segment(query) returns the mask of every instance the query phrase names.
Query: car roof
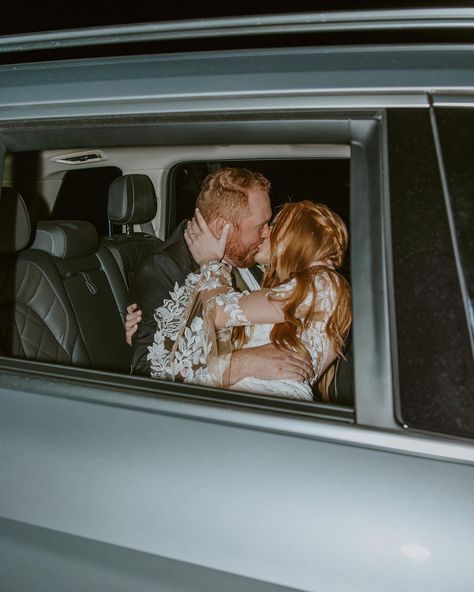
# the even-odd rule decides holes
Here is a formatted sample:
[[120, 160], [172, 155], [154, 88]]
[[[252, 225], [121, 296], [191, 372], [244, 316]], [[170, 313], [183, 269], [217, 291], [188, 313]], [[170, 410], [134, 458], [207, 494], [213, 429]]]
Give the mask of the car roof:
[[185, 2], [136, 4], [128, 3], [117, 10], [107, 10], [73, 11], [67, 3], [54, 1], [48, 3], [48, 11], [41, 5], [30, 5], [26, 15], [23, 6], [10, 5], [8, 12], [8, 19], [4, 19], [0, 27], [0, 35], [14, 34], [77, 28], [184, 20], [191, 19], [206, 19], [216, 17], [229, 17], [322, 12], [328, 13], [339, 11], [421, 8], [431, 9], [436, 8], [469, 7], [473, 3], [468, 1], [449, 2], [445, 0], [386, 0], [382, 3], [378, 0], [360, 0], [356, 3], [351, 0], [314, 0], [310, 3], [305, 0], [293, 0], [289, 2], [273, 0], [254, 3], [222, 3], [217, 7], [203, 4]]

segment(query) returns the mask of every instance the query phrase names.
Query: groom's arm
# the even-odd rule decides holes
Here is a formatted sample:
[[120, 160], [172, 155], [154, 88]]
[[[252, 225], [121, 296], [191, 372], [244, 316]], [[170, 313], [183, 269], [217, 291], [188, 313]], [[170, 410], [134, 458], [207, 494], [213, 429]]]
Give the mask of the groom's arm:
[[[137, 304], [142, 313], [142, 319], [138, 324], [138, 328], [132, 338], [132, 373], [148, 376], [150, 372], [149, 363], [147, 359], [148, 347], [152, 345], [156, 327], [154, 316], [155, 309], [161, 305], [176, 283], [181, 284], [185, 279], [183, 271], [167, 253], [162, 252], [148, 257], [141, 268], [136, 272], [131, 292], [130, 302]], [[272, 344], [267, 344], [262, 346], [233, 351], [231, 362], [230, 384], [234, 384], [243, 378], [250, 375], [262, 379], [292, 379], [303, 381], [312, 375], [311, 360], [296, 352], [289, 352], [276, 347]]]
[[142, 320], [138, 323], [138, 327], [132, 338], [132, 373], [149, 376], [150, 372], [149, 363], [147, 359], [148, 347], [152, 345], [157, 324], [154, 318], [155, 309], [163, 304], [164, 298], [169, 298], [176, 282], [180, 285], [184, 280], [184, 272], [172, 257], [165, 252], [160, 252], [147, 257], [142, 265], [135, 275], [129, 299], [131, 303], [136, 303], [142, 312]]
[[293, 379], [301, 382], [313, 375], [313, 371], [309, 354], [306, 356], [297, 352], [292, 352], [278, 348], [271, 343], [257, 347], [238, 350], [232, 352], [230, 374], [230, 385], [234, 384], [245, 377], [252, 376], [263, 380], [280, 379]]

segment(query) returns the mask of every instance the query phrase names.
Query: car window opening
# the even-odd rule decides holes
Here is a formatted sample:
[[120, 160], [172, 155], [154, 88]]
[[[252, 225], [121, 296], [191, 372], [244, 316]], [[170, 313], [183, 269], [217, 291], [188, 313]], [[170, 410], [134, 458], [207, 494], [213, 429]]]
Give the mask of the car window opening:
[[[49, 180], [42, 179], [40, 153], [9, 154], [3, 180], [2, 205], [5, 216], [16, 219], [16, 235], [6, 242], [3, 255], [7, 289], [1, 335], [2, 355], [40, 361], [130, 374], [131, 353], [123, 338], [123, 328], [128, 304], [133, 297], [134, 274], [144, 260], [163, 249], [163, 240], [157, 237], [151, 222], [156, 217], [158, 204], [154, 185], [149, 176], [141, 173], [123, 175], [120, 167], [107, 164], [84, 165], [79, 169], [56, 173]], [[186, 162], [173, 167], [168, 179], [169, 193], [165, 204], [168, 238], [183, 220], [192, 219], [197, 195], [206, 176], [225, 167], [255, 171], [270, 180], [271, 215], [273, 220], [285, 203], [322, 203], [336, 213], [350, 231], [349, 208], [349, 158], [328, 159], [250, 160]], [[342, 357], [322, 373], [326, 376], [336, 370], [325, 400], [344, 405], [353, 405], [354, 395], [351, 336], [350, 331], [341, 350]], [[350, 283], [349, 248], [339, 272]], [[311, 387], [311, 400], [324, 400], [319, 381]], [[245, 392], [245, 381], [238, 384], [234, 392]], [[258, 225], [259, 233], [263, 229], [270, 220]], [[244, 334], [235, 327], [232, 334]]]

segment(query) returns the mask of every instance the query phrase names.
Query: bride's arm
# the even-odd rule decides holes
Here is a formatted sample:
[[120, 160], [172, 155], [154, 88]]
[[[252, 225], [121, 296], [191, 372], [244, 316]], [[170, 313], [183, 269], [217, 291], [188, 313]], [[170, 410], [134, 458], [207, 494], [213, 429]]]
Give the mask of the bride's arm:
[[[284, 322], [283, 301], [269, 299], [270, 290], [261, 290], [250, 293], [240, 293], [233, 290], [230, 273], [232, 269], [230, 265], [221, 261], [224, 255], [227, 240], [231, 227], [230, 223], [225, 225], [220, 236], [215, 236], [199, 211], [195, 210], [195, 219], [189, 221], [185, 234], [186, 241], [194, 258], [201, 266], [201, 278], [198, 288], [201, 293], [201, 299], [208, 311], [212, 313], [215, 326], [219, 328], [267, 323], [272, 324]], [[279, 292], [277, 287], [276, 292], [273, 288], [272, 293]]]
[[249, 293], [245, 292], [241, 293], [233, 290], [231, 280], [231, 268], [227, 263], [213, 261], [201, 266], [202, 279], [198, 287], [205, 308], [212, 311], [213, 320], [216, 327], [219, 328], [260, 324], [273, 324], [285, 322], [284, 309], [284, 300], [293, 287], [291, 282], [272, 290], [264, 289]]
[[270, 300], [268, 290], [260, 290], [245, 294], [234, 292], [230, 292], [220, 295], [216, 299], [214, 324], [218, 328], [262, 324], [274, 324], [281, 323], [285, 321], [283, 306], [283, 302]]

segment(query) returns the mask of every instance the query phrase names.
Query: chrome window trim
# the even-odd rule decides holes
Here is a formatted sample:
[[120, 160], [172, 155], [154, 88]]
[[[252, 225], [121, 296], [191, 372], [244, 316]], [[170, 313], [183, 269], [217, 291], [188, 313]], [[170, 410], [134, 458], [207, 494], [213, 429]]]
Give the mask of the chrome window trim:
[[391, 351], [392, 347], [389, 329], [389, 306], [384, 207], [384, 196], [387, 190], [383, 164], [383, 127], [380, 119], [369, 122], [351, 121], [352, 140], [351, 179], [351, 276], [353, 291], [353, 339], [356, 418], [358, 424], [389, 429], [402, 429], [394, 417]]
[[306, 111], [310, 109], [345, 109], [356, 110], [397, 107], [416, 108], [426, 108], [428, 104], [426, 92], [423, 88], [416, 89], [404, 88], [387, 91], [379, 88], [361, 92], [357, 89], [346, 89], [336, 92], [327, 90], [302, 92], [248, 93], [243, 92], [178, 95], [167, 95], [127, 99], [106, 98], [102, 100], [50, 101], [24, 101], [20, 104], [4, 103], [0, 104], [0, 122], [20, 122], [26, 118], [32, 121], [55, 118], [120, 116], [128, 114], [132, 115], [163, 115], [237, 113], [244, 114], [258, 110], [262, 112], [270, 112], [278, 110], [293, 111]]
[[[94, 380], [71, 381], [51, 380], [46, 376], [32, 371], [26, 373], [7, 371], [2, 374], [0, 381], [0, 397], [44, 396], [72, 400], [94, 405], [109, 406], [148, 413], [182, 418], [286, 435], [401, 454], [464, 464], [474, 464], [474, 448], [468, 440], [445, 437], [441, 435], [381, 429], [313, 417], [299, 417], [288, 413], [284, 414], [269, 410], [246, 408], [229, 408], [221, 403], [209, 401], [197, 402], [170, 397], [176, 385], [169, 385], [168, 396], [152, 396], [160, 393], [151, 389], [148, 382], [147, 388], [136, 388], [136, 393], [128, 383], [144, 384], [145, 381], [134, 381], [132, 377], [114, 375], [115, 384], [109, 380], [104, 381], [100, 373], [89, 373], [95, 376]], [[120, 381], [124, 381], [124, 386], [120, 387]]]
[[456, 90], [448, 91], [438, 90], [432, 92], [432, 104], [434, 108], [451, 107], [474, 107], [474, 91], [471, 89], [465, 89], [463, 90]]
[[432, 8], [428, 9], [383, 10], [368, 10], [267, 15], [198, 19], [178, 21], [97, 27], [12, 35], [0, 36], [0, 53], [21, 52], [34, 50], [134, 43], [204, 39], [274, 35], [338, 32], [354, 32], [450, 29], [474, 29], [474, 10], [470, 8]]
[[[338, 118], [325, 116], [324, 112], [317, 115], [320, 119], [304, 121], [301, 129], [295, 133], [295, 123], [280, 114], [280, 141], [288, 140], [284, 134], [296, 135], [302, 140], [306, 138], [302, 133], [309, 133], [315, 143], [330, 138], [334, 142], [351, 146], [351, 239], [354, 324], [354, 358], [355, 406], [358, 424], [395, 430], [402, 430], [394, 419], [390, 346], [388, 327], [388, 299], [384, 244], [384, 223], [382, 209], [383, 184], [381, 175], [382, 163], [380, 113], [362, 114], [360, 119], [352, 118], [348, 113], [340, 112]], [[262, 133], [257, 123], [251, 122], [254, 128], [254, 141], [262, 141]], [[277, 122], [269, 120], [270, 127], [275, 128]], [[220, 120], [219, 128], [224, 124]]]
[[[301, 111], [308, 109], [368, 109], [399, 106], [424, 108], [427, 104], [427, 92], [439, 95], [472, 94], [472, 87], [465, 83], [472, 78], [472, 45], [448, 44], [444, 46], [427, 45], [412, 47], [406, 45], [396, 46], [332, 47], [211, 52], [197, 52], [185, 55], [173, 54], [96, 58], [6, 65], [0, 66], [0, 86], [2, 90], [0, 121], [9, 122], [67, 117], [71, 118], [88, 117], [189, 114], [196, 116], [215, 112], [228, 113], [246, 113], [253, 110], [268, 112], [276, 110]], [[445, 69], [436, 70], [437, 64], [445, 62]], [[49, 80], [49, 84], [37, 84], [45, 78]], [[388, 60], [391, 64], [391, 71], [385, 67]]]

